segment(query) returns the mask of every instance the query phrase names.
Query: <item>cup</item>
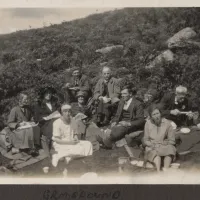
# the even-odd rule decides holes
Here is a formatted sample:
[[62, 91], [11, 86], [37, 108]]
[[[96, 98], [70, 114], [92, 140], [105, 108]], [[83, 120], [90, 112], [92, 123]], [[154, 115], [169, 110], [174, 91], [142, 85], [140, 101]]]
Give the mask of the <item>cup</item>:
[[43, 171], [46, 175], [49, 171], [49, 167], [43, 167]]

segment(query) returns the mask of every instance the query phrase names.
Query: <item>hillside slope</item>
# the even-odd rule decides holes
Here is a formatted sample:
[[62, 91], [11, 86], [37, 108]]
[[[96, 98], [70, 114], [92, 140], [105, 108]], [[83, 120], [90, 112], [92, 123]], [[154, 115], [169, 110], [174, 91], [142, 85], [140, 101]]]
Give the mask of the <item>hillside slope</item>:
[[[133, 73], [133, 79], [137, 87], [142, 87], [149, 81], [156, 79], [160, 89], [173, 88], [176, 84], [181, 83], [187, 86], [199, 96], [200, 90], [198, 86], [200, 81], [199, 57], [200, 51], [194, 48], [188, 49], [175, 49], [176, 58], [174, 62], [170, 64], [163, 64], [152, 70], [147, 70], [144, 68], [151, 58], [154, 57], [167, 48], [166, 41], [177, 32], [186, 27], [192, 27], [197, 33], [196, 40], [199, 41], [200, 19], [200, 8], [126, 8], [121, 10], [92, 15], [82, 19], [42, 28], [24, 31], [19, 31], [15, 33], [0, 36], [0, 93], [1, 97], [0, 108], [0, 112], [6, 114], [9, 110], [16, 102], [16, 97], [20, 91], [27, 91], [35, 100], [38, 90], [46, 85], [51, 85], [59, 91], [63, 83], [63, 77], [69, 75], [63, 72], [75, 66], [83, 66], [85, 73], [92, 77], [98, 75], [100, 68], [100, 63], [107, 62], [112, 66], [115, 74], [119, 77], [123, 75], [121, 71], [124, 67], [128, 70], [124, 73], [128, 74]], [[123, 50], [116, 50], [106, 54], [96, 53], [97, 49], [112, 45], [124, 45]]]

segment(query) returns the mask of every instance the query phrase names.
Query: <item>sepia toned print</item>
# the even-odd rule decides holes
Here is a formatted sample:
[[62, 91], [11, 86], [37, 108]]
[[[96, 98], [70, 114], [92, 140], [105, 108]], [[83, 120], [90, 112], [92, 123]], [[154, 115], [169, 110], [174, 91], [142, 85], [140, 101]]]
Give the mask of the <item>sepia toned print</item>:
[[[200, 8], [83, 8], [79, 9], [71, 8], [26, 8], [0, 9], [0, 15], [6, 17], [5, 21], [0, 26], [0, 90], [1, 97], [0, 106], [1, 117], [0, 148], [0, 174], [5, 177], [26, 178], [58, 178], [63, 177], [73, 182], [73, 178], [84, 181], [90, 179], [89, 183], [104, 183], [107, 177], [112, 177], [113, 183], [122, 182], [118, 177], [124, 177], [124, 183], [145, 183], [146, 177], [152, 183], [153, 179], [161, 183], [186, 183], [182, 176], [191, 175], [191, 180], [197, 181], [193, 174], [199, 171], [200, 142], [199, 93], [200, 72], [199, 67], [199, 50], [200, 46], [199, 33]], [[174, 174], [178, 175], [176, 181], [170, 179]]]

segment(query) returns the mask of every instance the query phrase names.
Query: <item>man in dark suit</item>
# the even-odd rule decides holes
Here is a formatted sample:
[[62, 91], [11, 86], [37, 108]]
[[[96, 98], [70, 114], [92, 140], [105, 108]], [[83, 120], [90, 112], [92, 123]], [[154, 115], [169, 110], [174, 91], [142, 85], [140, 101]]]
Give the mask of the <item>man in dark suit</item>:
[[111, 129], [111, 133], [109, 137], [105, 141], [104, 139], [104, 144], [108, 147], [112, 147], [112, 144], [121, 139], [125, 137], [125, 135], [129, 134], [135, 131], [142, 130], [144, 129], [144, 125], [145, 123], [143, 106], [141, 102], [137, 100], [133, 97], [131, 88], [127, 86], [124, 86], [121, 92], [122, 99], [121, 100], [118, 106], [117, 112], [113, 120], [112, 119]]
[[188, 98], [186, 97], [187, 93], [187, 88], [182, 86], [178, 86], [176, 89], [175, 93], [169, 93], [165, 94], [161, 100], [160, 105], [161, 110], [164, 117], [175, 122], [177, 126], [183, 126], [187, 125], [187, 126], [192, 124], [193, 120], [193, 115], [192, 111], [193, 107], [192, 104]]
[[88, 77], [82, 74], [80, 68], [77, 67], [72, 70], [72, 78], [69, 80], [66, 81], [68, 82], [64, 85], [63, 89], [65, 89], [65, 95], [64, 93], [65, 102], [69, 103], [76, 102], [76, 96], [78, 91], [82, 91], [85, 92], [86, 96], [86, 100], [87, 99], [89, 94], [90, 94], [90, 85]]

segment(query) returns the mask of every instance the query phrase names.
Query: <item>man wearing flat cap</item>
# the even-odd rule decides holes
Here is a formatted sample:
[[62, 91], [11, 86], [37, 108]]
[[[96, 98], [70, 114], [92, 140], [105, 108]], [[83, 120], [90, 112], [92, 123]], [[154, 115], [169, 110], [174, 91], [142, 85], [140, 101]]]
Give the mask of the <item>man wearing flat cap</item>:
[[81, 68], [77, 67], [76, 67], [72, 69], [72, 78], [69, 80], [67, 80], [63, 88], [65, 89], [65, 102], [71, 103], [76, 101], [76, 96], [78, 91], [84, 91], [87, 99], [90, 91], [90, 86], [88, 77], [82, 74]]

